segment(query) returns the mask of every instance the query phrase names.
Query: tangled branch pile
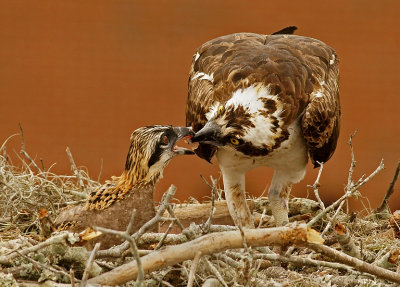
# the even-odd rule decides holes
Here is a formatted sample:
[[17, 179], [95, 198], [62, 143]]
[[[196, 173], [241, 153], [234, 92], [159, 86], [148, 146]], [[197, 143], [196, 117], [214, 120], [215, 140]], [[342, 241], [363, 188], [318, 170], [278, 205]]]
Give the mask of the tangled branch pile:
[[[4, 144], [0, 149], [0, 221], [0, 286], [38, 286], [45, 281], [48, 286], [92, 286], [98, 284], [110, 285], [143, 286], [396, 286], [400, 283], [399, 253], [400, 247], [400, 212], [389, 214], [386, 203], [390, 195], [386, 197], [379, 212], [371, 211], [364, 217], [345, 213], [342, 208], [348, 198], [359, 194], [359, 189], [383, 168], [383, 161], [370, 176], [354, 181], [352, 177], [355, 162], [353, 153], [347, 186], [344, 195], [327, 208], [319, 197], [318, 191], [322, 166], [316, 181], [311, 187], [315, 193], [317, 201], [306, 199], [291, 199], [290, 204], [291, 223], [283, 227], [273, 227], [267, 198], [249, 200], [258, 228], [245, 230], [229, 225], [230, 217], [216, 181], [207, 182], [212, 191], [212, 201], [204, 204], [186, 204], [178, 205], [170, 203], [177, 188], [170, 187], [159, 206], [156, 216], [130, 237], [129, 226], [126, 232], [98, 229], [104, 233], [111, 233], [126, 239], [125, 243], [106, 250], [99, 250], [99, 244], [91, 251], [82, 246], [89, 235], [55, 232], [52, 224], [60, 208], [84, 201], [87, 192], [99, 186], [98, 182], [91, 180], [85, 171], [77, 169], [69, 153], [74, 176], [58, 176], [40, 167], [27, 154], [23, 145], [20, 159], [23, 167], [13, 167], [6, 153]], [[161, 233], [145, 232], [157, 224], [161, 225]], [[89, 231], [94, 237], [95, 231]]]

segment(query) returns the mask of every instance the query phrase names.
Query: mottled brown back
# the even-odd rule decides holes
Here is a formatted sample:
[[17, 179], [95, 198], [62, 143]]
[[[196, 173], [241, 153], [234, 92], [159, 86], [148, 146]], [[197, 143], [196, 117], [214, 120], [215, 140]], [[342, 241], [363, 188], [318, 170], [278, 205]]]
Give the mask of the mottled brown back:
[[[200, 130], [207, 121], [205, 114], [215, 102], [225, 103], [235, 90], [246, 88], [258, 82], [270, 87], [272, 94], [276, 94], [284, 109], [281, 115], [284, 129], [301, 116], [303, 132], [313, 164], [317, 166], [317, 162], [326, 162], [331, 156], [335, 150], [339, 132], [340, 112], [338, 80], [339, 76], [337, 55], [333, 49], [319, 40], [301, 36], [280, 34], [272, 35], [266, 35], [247, 33], [238, 33], [220, 37], [204, 43], [195, 53], [190, 70], [187, 105], [186, 110], [186, 125], [193, 127], [194, 131]], [[201, 145], [198, 152], [199, 156], [210, 160], [216, 148], [207, 145]], [[199, 73], [212, 75], [212, 79], [195, 76]]]

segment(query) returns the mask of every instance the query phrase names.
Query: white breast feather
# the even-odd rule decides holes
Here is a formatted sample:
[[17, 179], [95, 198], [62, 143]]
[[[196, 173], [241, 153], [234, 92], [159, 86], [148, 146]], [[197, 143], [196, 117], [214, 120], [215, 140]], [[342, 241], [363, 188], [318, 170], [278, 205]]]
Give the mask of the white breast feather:
[[[252, 115], [251, 120], [255, 127], [247, 128], [243, 137], [243, 140], [250, 142], [255, 146], [262, 147], [264, 144], [269, 145], [274, 142], [276, 135], [271, 129], [273, 126], [272, 121], [273, 121], [272, 117], [276, 118], [281, 126], [281, 120], [280, 116], [283, 110], [277, 96], [270, 93], [270, 88], [260, 84], [249, 87], [245, 89], [240, 89], [234, 92], [232, 98], [228, 100], [225, 106], [228, 109], [231, 105], [236, 109], [239, 105], [244, 107], [244, 109]], [[276, 109], [268, 118], [261, 114], [265, 110], [264, 101], [268, 99], [274, 100], [276, 105]], [[282, 129], [278, 128], [277, 132], [279, 133]]]

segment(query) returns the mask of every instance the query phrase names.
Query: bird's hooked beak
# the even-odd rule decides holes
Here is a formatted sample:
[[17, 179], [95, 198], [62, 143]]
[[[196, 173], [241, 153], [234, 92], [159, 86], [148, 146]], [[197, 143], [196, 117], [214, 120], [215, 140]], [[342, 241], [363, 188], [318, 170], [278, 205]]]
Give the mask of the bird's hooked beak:
[[220, 140], [221, 134], [221, 130], [220, 126], [215, 123], [211, 121], [212, 122], [207, 122], [204, 127], [197, 132], [191, 139], [191, 142], [198, 142], [210, 144], [216, 146], [222, 146], [222, 144]]
[[176, 145], [179, 140], [185, 138], [185, 140], [188, 139], [190, 140], [194, 135], [194, 133], [191, 128], [185, 127], [174, 127], [173, 129], [175, 133], [177, 136], [175, 143], [173, 143], [171, 151], [178, 155], [188, 155], [193, 154], [195, 153], [191, 150], [186, 148], [180, 147]]

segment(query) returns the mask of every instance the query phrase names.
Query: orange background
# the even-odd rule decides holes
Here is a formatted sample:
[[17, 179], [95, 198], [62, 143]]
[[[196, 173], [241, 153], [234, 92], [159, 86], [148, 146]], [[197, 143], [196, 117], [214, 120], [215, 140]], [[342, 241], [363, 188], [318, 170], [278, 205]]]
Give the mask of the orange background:
[[[42, 157], [47, 168], [56, 162], [51, 171], [71, 174], [70, 165], [64, 149], [69, 146], [78, 165], [86, 166], [93, 178], [97, 178], [103, 161], [102, 180], [121, 173], [129, 143], [129, 134], [142, 125], [163, 124], [184, 125], [188, 72], [193, 53], [200, 44], [214, 37], [236, 32], [270, 33], [289, 25], [298, 25], [298, 34], [317, 38], [334, 47], [340, 56], [342, 117], [341, 135], [335, 155], [325, 166], [321, 181], [320, 195], [327, 203], [342, 195], [346, 183], [350, 157], [347, 142], [351, 133], [358, 129], [354, 142], [357, 165], [354, 176], [357, 180], [362, 174], [368, 174], [376, 168], [381, 158], [385, 159], [386, 169], [361, 189], [365, 206], [376, 207], [382, 198], [393, 175], [396, 162], [400, 157], [400, 31], [400, 0], [281, 1], [218, 1], [214, 0], [146, 1], [58, 1], [54, 0], [32, 1], [0, 1], [0, 143], [18, 130], [18, 122], [23, 123], [27, 151], [38, 159]], [[219, 177], [217, 164], [211, 165], [195, 157], [179, 157], [166, 168], [163, 179], [158, 185], [156, 198], [172, 183], [178, 186], [177, 198], [184, 199], [190, 195], [199, 198], [209, 195], [209, 190], [202, 182], [199, 175]], [[248, 173], [247, 190], [253, 195], [260, 195], [270, 182], [271, 172], [265, 167]], [[306, 186], [313, 183], [317, 173], [310, 165], [307, 177], [294, 188], [293, 194], [301, 196], [313, 195]], [[400, 208], [400, 183], [390, 201], [392, 208]], [[20, 138], [14, 137], [8, 144], [9, 155], [19, 150]], [[353, 206], [363, 208], [359, 200]]]

